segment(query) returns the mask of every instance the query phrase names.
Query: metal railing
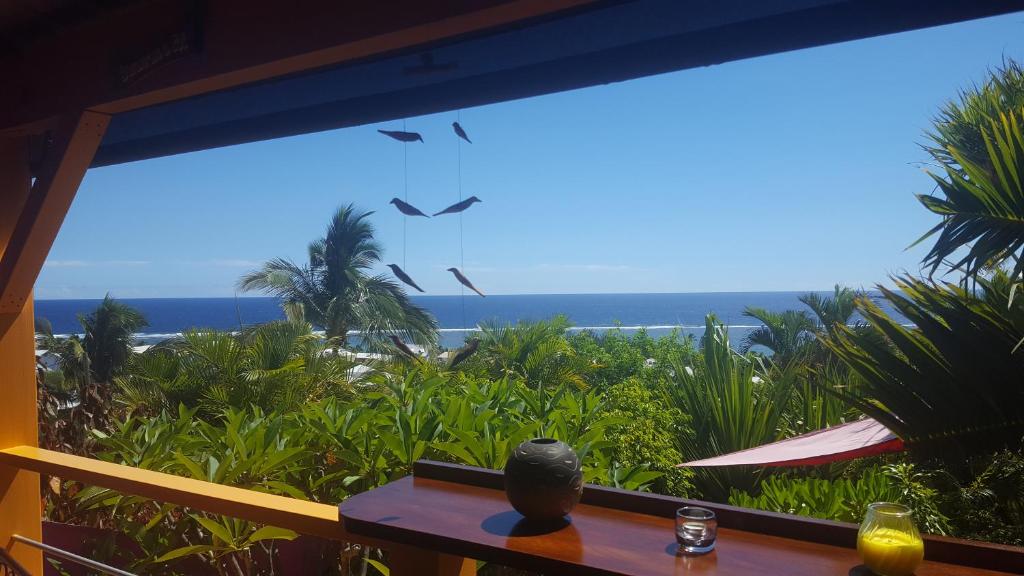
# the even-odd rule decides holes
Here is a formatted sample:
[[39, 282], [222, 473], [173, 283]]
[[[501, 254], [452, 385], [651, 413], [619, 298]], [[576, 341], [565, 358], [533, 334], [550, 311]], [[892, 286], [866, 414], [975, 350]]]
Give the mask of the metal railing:
[[15, 541], [38, 549], [42, 551], [44, 555], [72, 562], [111, 576], [136, 576], [135, 574], [116, 568], [94, 560], [84, 557], [38, 541], [15, 534], [11, 538]]

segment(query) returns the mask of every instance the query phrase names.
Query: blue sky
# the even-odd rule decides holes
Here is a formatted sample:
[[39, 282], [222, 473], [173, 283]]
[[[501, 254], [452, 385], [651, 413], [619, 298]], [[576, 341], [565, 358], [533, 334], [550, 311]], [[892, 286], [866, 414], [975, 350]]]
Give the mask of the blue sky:
[[[483, 199], [463, 215], [465, 272], [483, 291], [497, 294], [544, 293], [685, 292], [828, 289], [835, 283], [868, 287], [899, 271], [917, 272], [925, 248], [904, 249], [936, 221], [913, 197], [932, 188], [923, 170], [922, 133], [938, 107], [1006, 56], [1024, 59], [1024, 12], [996, 18], [741, 61], [604, 86], [463, 110], [460, 119], [475, 144], [462, 146], [462, 193]], [[303, 260], [308, 242], [322, 233], [334, 208], [350, 202], [369, 211], [386, 251], [384, 263], [403, 262], [403, 218], [387, 201], [403, 194], [403, 146], [376, 133], [377, 128], [402, 129], [402, 120], [96, 169], [88, 173], [36, 285], [37, 298], [154, 297], [231, 296], [238, 276], [272, 256]], [[407, 119], [408, 129], [422, 132], [427, 143], [408, 145], [408, 201], [431, 214], [458, 200], [457, 152], [452, 112]], [[459, 286], [445, 269], [460, 264], [459, 218], [408, 219], [406, 270], [429, 294], [458, 294]]]

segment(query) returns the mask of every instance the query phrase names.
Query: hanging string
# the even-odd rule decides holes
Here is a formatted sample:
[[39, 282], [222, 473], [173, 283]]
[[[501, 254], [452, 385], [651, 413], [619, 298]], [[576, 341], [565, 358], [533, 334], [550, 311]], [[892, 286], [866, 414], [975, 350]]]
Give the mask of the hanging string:
[[[458, 186], [459, 203], [463, 200], [462, 181], [461, 152], [461, 139], [457, 134], [455, 138], [457, 145]], [[463, 212], [458, 213], [459, 221], [459, 234], [460, 256], [460, 270], [465, 273], [463, 229]], [[462, 325], [463, 329], [467, 329], [466, 313], [465, 306], [465, 288], [460, 284], [460, 289], [462, 316]], [[457, 121], [461, 126], [461, 109], [457, 113]]]
[[[403, 167], [404, 179], [404, 201], [408, 204], [408, 157], [407, 150], [408, 142], [403, 142], [403, 155], [404, 163]], [[407, 261], [406, 257], [407, 249], [407, 226], [408, 216], [403, 214], [403, 263], [402, 268], [407, 270]], [[404, 118], [402, 128], [403, 132], [407, 131], [406, 126], [406, 121]]]

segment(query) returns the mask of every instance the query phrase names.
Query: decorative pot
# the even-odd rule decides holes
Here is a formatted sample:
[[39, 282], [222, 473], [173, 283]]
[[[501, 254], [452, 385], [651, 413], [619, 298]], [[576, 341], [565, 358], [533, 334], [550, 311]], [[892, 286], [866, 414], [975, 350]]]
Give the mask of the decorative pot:
[[583, 489], [581, 463], [575, 451], [565, 443], [549, 438], [536, 438], [522, 443], [514, 449], [506, 464], [504, 471], [506, 494], [513, 508], [529, 520], [538, 521], [550, 521], [559, 519], [570, 513], [579, 500]]

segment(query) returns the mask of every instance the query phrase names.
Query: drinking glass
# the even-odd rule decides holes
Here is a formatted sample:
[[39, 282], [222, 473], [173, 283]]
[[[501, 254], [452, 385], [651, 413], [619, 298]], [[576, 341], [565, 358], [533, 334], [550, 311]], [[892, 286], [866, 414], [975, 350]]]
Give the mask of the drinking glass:
[[691, 554], [703, 554], [714, 550], [717, 533], [717, 520], [714, 512], [705, 508], [689, 506], [677, 509], [675, 523], [676, 539], [682, 551]]
[[914, 523], [911, 510], [904, 505], [882, 502], [869, 504], [867, 512], [858, 532], [857, 548], [865, 565], [879, 576], [911, 576], [923, 559], [924, 553], [923, 541]]

